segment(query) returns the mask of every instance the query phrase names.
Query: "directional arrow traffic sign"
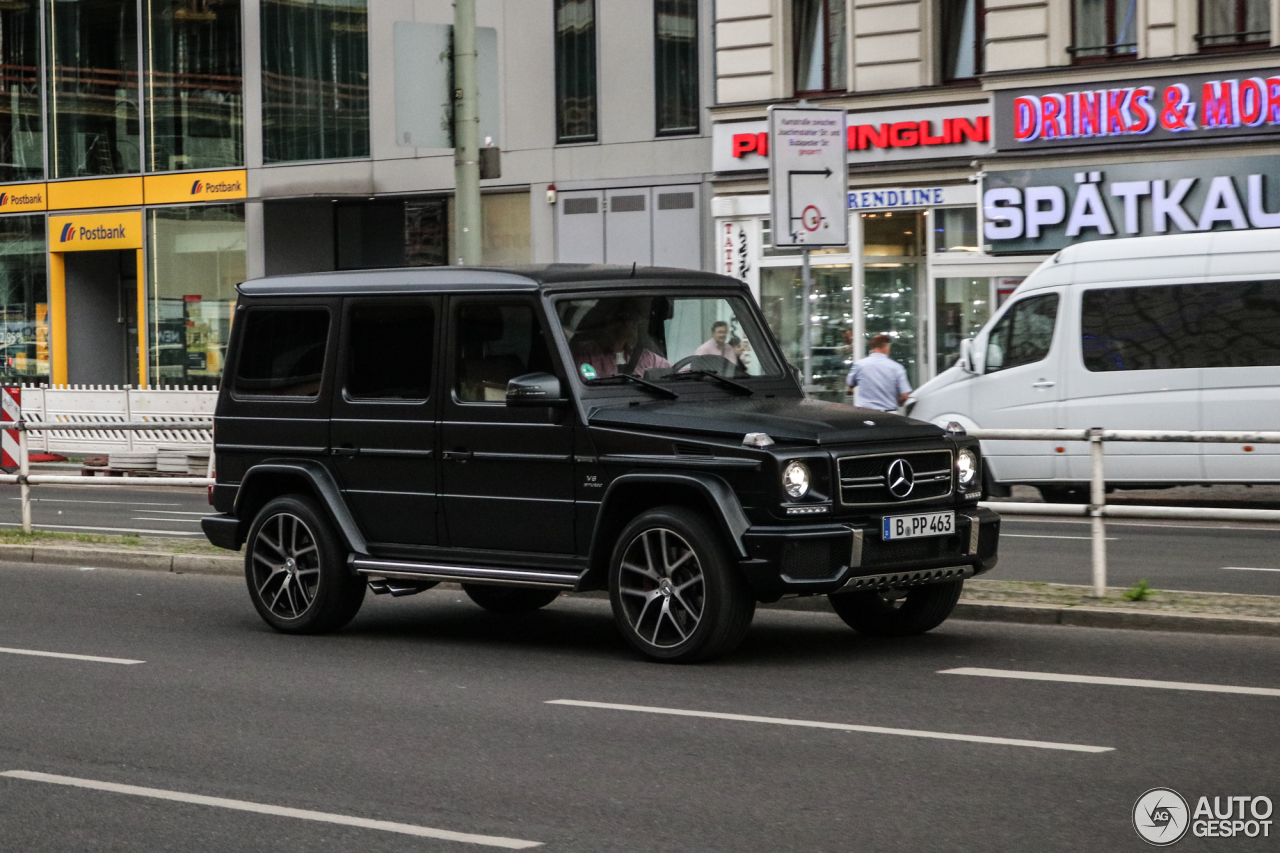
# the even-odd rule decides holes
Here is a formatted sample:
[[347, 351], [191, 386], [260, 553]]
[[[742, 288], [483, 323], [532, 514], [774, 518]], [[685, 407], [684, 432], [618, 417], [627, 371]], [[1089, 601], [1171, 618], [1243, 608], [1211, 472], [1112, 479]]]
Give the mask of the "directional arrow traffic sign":
[[845, 111], [838, 109], [775, 107], [769, 107], [770, 181], [774, 243], [778, 247], [819, 247], [846, 246], [848, 241], [847, 184], [846, 178]]

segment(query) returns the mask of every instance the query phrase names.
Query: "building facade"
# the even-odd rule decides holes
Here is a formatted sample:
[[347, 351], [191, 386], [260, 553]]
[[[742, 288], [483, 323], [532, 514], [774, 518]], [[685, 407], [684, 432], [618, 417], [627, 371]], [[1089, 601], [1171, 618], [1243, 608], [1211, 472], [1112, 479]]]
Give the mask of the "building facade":
[[[915, 385], [955, 363], [961, 340], [972, 335], [1025, 276], [1056, 250], [1075, 241], [1183, 231], [1280, 227], [1280, 0], [719, 0], [716, 7], [716, 104], [712, 107], [714, 248], [716, 269], [749, 282], [793, 362], [799, 364], [803, 325], [812, 324], [814, 376], [818, 396], [842, 400], [844, 374], [872, 334], [889, 333]], [[771, 246], [765, 120], [768, 105], [801, 101], [848, 110], [849, 249], [813, 252], [815, 288], [803, 306], [799, 253]]]
[[[83, 384], [210, 385], [218, 383], [239, 281], [255, 275], [453, 263], [450, 45], [453, 10], [449, 0], [16, 0], [0, 4], [0, 36], [5, 94], [0, 100], [0, 274], [5, 352], [0, 361], [0, 380]], [[712, 0], [478, 0], [481, 133], [485, 145], [501, 149], [500, 176], [482, 181], [484, 263], [572, 261], [711, 266], [710, 130], [705, 111], [714, 98]]]

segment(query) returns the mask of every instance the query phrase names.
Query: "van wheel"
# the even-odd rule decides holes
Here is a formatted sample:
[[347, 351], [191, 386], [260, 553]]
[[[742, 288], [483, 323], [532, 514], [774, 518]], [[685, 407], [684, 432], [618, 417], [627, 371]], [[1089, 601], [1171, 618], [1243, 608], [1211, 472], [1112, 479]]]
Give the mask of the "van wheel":
[[249, 532], [246, 555], [246, 579], [251, 599], [259, 614], [272, 628], [285, 633], [321, 633], [334, 631], [346, 625], [357, 613], [363, 601], [367, 585], [364, 579], [351, 573], [346, 565], [345, 552], [325, 516], [309, 498], [297, 494], [273, 499], [258, 512]]
[[683, 507], [671, 506], [645, 511], [625, 527], [616, 544], [610, 566], [609, 587], [614, 619], [627, 641], [642, 654], [659, 661], [686, 662], [705, 660], [730, 652], [743, 641], [754, 615], [755, 601], [746, 582], [732, 565], [717, 530], [701, 515]]
[[828, 596], [834, 610], [845, 623], [861, 634], [882, 637], [922, 634], [936, 627], [948, 618], [954, 609], [962, 591], [963, 580], [914, 587], [908, 590], [893, 590], [838, 594]]
[[491, 612], [501, 614], [523, 614], [539, 609], [553, 602], [561, 594], [559, 589], [547, 589], [508, 587], [480, 584], [462, 584], [463, 590], [474, 603]]

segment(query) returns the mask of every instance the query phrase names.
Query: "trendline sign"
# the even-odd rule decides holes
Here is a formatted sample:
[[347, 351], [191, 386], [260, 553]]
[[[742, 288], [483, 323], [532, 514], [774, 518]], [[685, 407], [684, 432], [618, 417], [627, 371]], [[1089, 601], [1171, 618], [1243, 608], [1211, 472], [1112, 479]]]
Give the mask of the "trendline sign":
[[770, 187], [774, 245], [780, 247], [817, 247], [846, 246], [848, 242], [847, 190], [845, 149], [846, 113], [838, 109], [769, 107]]

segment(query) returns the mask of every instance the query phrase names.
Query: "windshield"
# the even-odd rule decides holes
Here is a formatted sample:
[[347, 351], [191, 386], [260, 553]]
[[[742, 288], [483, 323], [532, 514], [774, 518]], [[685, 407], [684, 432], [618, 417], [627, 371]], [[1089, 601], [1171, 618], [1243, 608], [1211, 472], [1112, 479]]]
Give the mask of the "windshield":
[[572, 353], [579, 378], [589, 384], [623, 374], [654, 381], [668, 379], [680, 373], [707, 372], [730, 378], [766, 376], [775, 377], [782, 373], [746, 301], [739, 297], [673, 296], [624, 296], [561, 300], [557, 304], [557, 314]]

